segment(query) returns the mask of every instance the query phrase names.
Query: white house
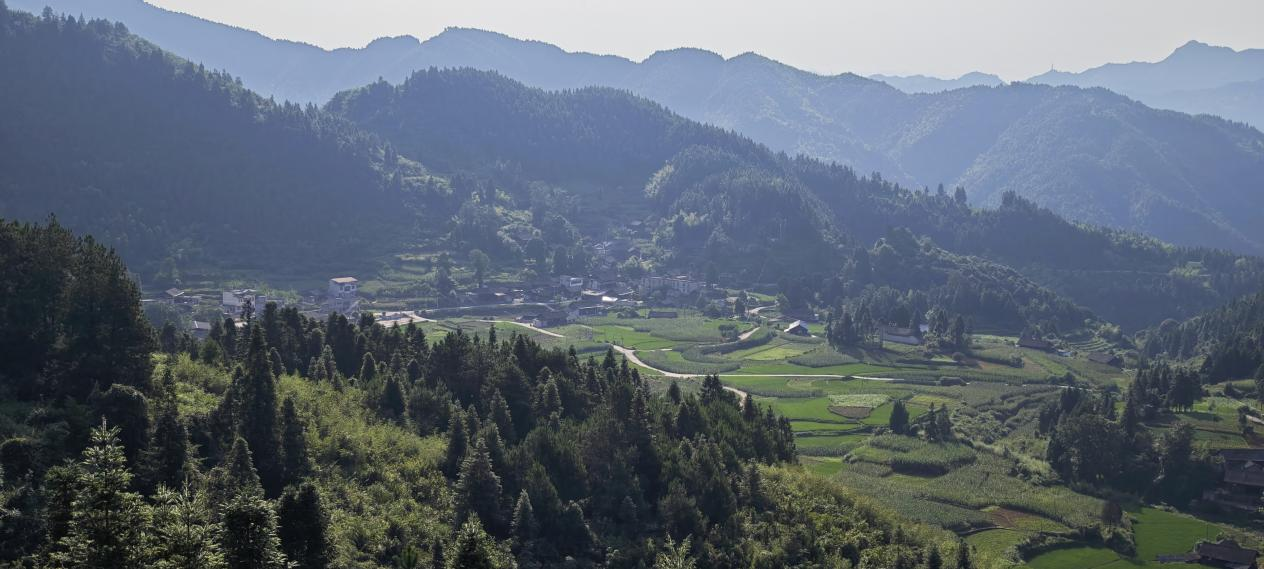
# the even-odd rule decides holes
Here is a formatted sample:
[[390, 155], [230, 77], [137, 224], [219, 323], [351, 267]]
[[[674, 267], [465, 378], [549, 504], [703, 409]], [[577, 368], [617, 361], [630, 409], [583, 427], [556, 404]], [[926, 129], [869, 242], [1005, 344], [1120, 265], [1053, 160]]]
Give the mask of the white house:
[[336, 277], [329, 279], [326, 303], [326, 309], [330, 312], [336, 312], [348, 315], [357, 313], [360, 300], [358, 296], [358, 279], [351, 277]]

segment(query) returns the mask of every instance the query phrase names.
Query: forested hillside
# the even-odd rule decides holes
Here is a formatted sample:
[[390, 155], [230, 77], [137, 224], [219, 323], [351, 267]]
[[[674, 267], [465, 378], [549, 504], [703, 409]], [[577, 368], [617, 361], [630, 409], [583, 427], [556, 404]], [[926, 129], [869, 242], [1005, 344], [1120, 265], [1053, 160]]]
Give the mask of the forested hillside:
[[1181, 360], [1203, 357], [1201, 370], [1209, 382], [1248, 378], [1264, 378], [1264, 291], [1239, 299], [1184, 321], [1169, 320], [1147, 332], [1144, 347], [1147, 354], [1157, 357], [1161, 356]]
[[[741, 283], [783, 283], [790, 278], [814, 293], [803, 301], [830, 304], [838, 277], [857, 248], [869, 249], [893, 227], [907, 227], [925, 242], [936, 269], [924, 272], [925, 261], [904, 256], [897, 263], [924, 274], [917, 279], [853, 279], [851, 286], [943, 287], [954, 274], [970, 283], [971, 295], [1011, 299], [996, 316], [1010, 325], [1027, 317], [1073, 323], [1088, 317], [1075, 303], [1131, 330], [1193, 314], [1258, 289], [1261, 262], [1217, 251], [1175, 248], [1133, 235], [1075, 225], [1012, 194], [995, 209], [971, 209], [967, 191], [913, 191], [849, 168], [779, 154], [736, 134], [689, 121], [652, 102], [610, 88], [548, 93], [484, 71], [420, 71], [399, 87], [380, 82], [338, 95], [325, 110], [273, 103], [249, 92], [227, 77], [174, 58], [112, 24], [4, 12], [3, 62], [16, 87], [4, 91], [8, 147], [0, 184], [0, 213], [29, 221], [54, 213], [69, 227], [95, 230], [145, 274], [169, 279], [175, 269], [216, 265], [237, 270], [283, 260], [286, 271], [308, 275], [318, 260], [357, 264], [415, 242], [462, 252], [477, 248], [508, 264], [541, 253], [506, 236], [522, 228], [540, 236], [540, 249], [583, 259], [578, 243], [634, 221], [649, 221], [657, 247], [648, 253], [659, 266], [685, 268], [714, 264]], [[422, 164], [451, 177], [451, 181], [428, 174]]]
[[[271, 40], [257, 34], [130, 1], [22, 0], [22, 6], [37, 10], [46, 2], [72, 14], [88, 14], [136, 22], [142, 34], [176, 53], [244, 77], [245, 84], [265, 94], [320, 104], [337, 91], [357, 87], [377, 78], [399, 83], [417, 70], [433, 67], [468, 67], [498, 71], [525, 84], [551, 89], [573, 89], [598, 85], [630, 90], [694, 120], [735, 130], [778, 151], [803, 154], [852, 166], [857, 172], [878, 172], [906, 186], [965, 185], [973, 203], [994, 206], [1011, 190], [1072, 220], [1145, 233], [1176, 244], [1221, 247], [1257, 254], [1264, 251], [1264, 201], [1247, 187], [1264, 176], [1264, 136], [1256, 129], [1218, 119], [1157, 110], [1106, 90], [1024, 84], [967, 88], [935, 93], [907, 94], [885, 84], [852, 74], [819, 76], [752, 53], [728, 59], [695, 48], [660, 51], [638, 63], [618, 57], [566, 52], [549, 44], [520, 40], [481, 30], [451, 29], [423, 42], [411, 37], [381, 39], [361, 49], [322, 50], [313, 46]], [[1150, 64], [1164, 77], [1203, 79], [1188, 68]], [[1241, 90], [1250, 93], [1251, 83], [1233, 84], [1226, 104], [1242, 104]], [[1224, 76], [1219, 64], [1201, 66]], [[230, 43], [240, 50], [217, 49]]]
[[[906, 227], [959, 256], [937, 254], [949, 273], [972, 274], [973, 285], [1010, 298], [1019, 289], [1034, 290], [1031, 279], [1131, 329], [1191, 315], [1257, 289], [1263, 269], [1259, 260], [1213, 250], [1178, 248], [1131, 234], [1074, 224], [1016, 195], [1008, 195], [996, 209], [971, 209], [965, 190], [911, 191], [876, 176], [859, 176], [850, 168], [776, 154], [737, 135], [687, 121], [648, 101], [606, 88], [548, 93], [493, 74], [465, 70], [427, 70], [414, 75], [397, 87], [379, 83], [337, 95], [326, 108], [391, 141], [395, 148], [443, 171], [477, 171], [527, 203], [533, 181], [544, 180], [574, 194], [575, 220], [599, 215], [615, 224], [624, 212], [643, 220], [647, 204], [658, 219], [656, 238], [668, 264], [684, 267], [712, 262], [750, 282], [778, 282], [784, 277], [811, 276], [811, 289], [825, 289], [824, 279], [844, 267], [855, 246], [869, 247], [892, 227]], [[1046, 308], [1061, 304], [1045, 291], [1033, 311], [1068, 322], [1085, 317], [1078, 311]], [[1023, 276], [975, 260], [972, 255], [1017, 268]], [[1028, 306], [1033, 299], [1024, 295], [1015, 305]], [[906, 260], [908, 269], [921, 273], [917, 263]], [[866, 279], [856, 286], [884, 283]], [[935, 286], [947, 284], [944, 273]]]
[[231, 76], [171, 56], [113, 23], [50, 16], [36, 17], [0, 8], [0, 65], [7, 85], [0, 93], [0, 146], [0, 216], [37, 220], [55, 212], [66, 226], [93, 233], [148, 273], [165, 260], [170, 264], [230, 262], [239, 268], [283, 261], [296, 268], [318, 259], [348, 259], [405, 236], [415, 223], [407, 205], [428, 189], [425, 182], [391, 183], [394, 170], [421, 172], [411, 164], [385, 165], [385, 153], [373, 139], [352, 126], [313, 107], [274, 102], [246, 90]]
[[139, 296], [119, 257], [99, 244], [58, 226], [0, 224], [0, 251], [17, 252], [0, 278], [2, 290], [38, 290], [40, 295], [4, 295], [0, 302], [0, 350], [24, 359], [0, 369], [0, 388], [6, 396], [0, 427], [4, 520], [0, 537], [0, 560], [38, 567], [233, 567], [322, 569], [326, 567], [660, 567], [905, 566], [960, 549], [941, 533], [896, 523], [861, 504], [833, 484], [781, 466], [796, 457], [789, 423], [749, 398], [739, 399], [709, 377], [696, 392], [649, 382], [609, 351], [603, 359], [580, 360], [573, 350], [546, 349], [517, 334], [471, 336], [456, 332], [435, 340], [412, 326], [385, 329], [366, 314], [356, 323], [336, 314], [321, 322], [269, 304], [239, 327], [231, 318], [217, 324], [205, 342], [168, 328], [155, 337], [139, 313]]

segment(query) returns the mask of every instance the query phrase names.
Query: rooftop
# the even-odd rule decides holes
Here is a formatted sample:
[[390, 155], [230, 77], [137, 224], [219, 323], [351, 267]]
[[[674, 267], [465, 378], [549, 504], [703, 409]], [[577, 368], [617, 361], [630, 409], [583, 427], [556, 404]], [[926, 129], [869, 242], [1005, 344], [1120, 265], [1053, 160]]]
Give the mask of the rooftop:
[[336, 277], [330, 279], [331, 282], [339, 284], [347, 284], [358, 283], [358, 279], [351, 277]]

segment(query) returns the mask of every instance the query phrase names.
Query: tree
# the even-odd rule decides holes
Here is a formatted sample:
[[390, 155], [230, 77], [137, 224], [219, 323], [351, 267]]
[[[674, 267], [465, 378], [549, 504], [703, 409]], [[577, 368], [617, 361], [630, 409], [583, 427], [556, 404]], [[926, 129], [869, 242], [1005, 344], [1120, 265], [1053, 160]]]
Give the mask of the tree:
[[467, 434], [464, 413], [458, 406], [452, 404], [449, 415], [449, 423], [445, 458], [443, 468], [444, 473], [450, 478], [456, 478], [460, 471], [469, 446], [469, 434]]
[[889, 421], [889, 426], [892, 431], [897, 434], [906, 434], [909, 420], [909, 414], [903, 401], [897, 398], [893, 405]]
[[474, 270], [474, 275], [478, 288], [484, 288], [484, 280], [491, 261], [489, 257], [482, 251], [478, 249], [474, 249], [469, 252], [469, 257]]
[[403, 389], [396, 375], [392, 374], [388, 377], [378, 402], [378, 407], [385, 418], [394, 421], [401, 421], [407, 416], [406, 399]]
[[502, 489], [500, 478], [494, 471], [486, 443], [480, 438], [474, 448], [467, 456], [462, 464], [456, 487], [456, 519], [458, 524], [473, 517], [481, 520], [491, 532], [496, 533], [501, 526], [502, 515], [500, 502]]
[[974, 565], [971, 557], [970, 546], [965, 540], [959, 540], [957, 549], [958, 553], [957, 558], [956, 569], [973, 569]]
[[311, 482], [304, 482], [296, 487], [290, 487], [283, 495], [278, 506], [277, 518], [281, 521], [278, 532], [282, 548], [288, 560], [305, 569], [326, 569], [331, 561], [331, 546], [328, 535], [329, 517], [324, 507], [319, 493]]
[[126, 459], [129, 463], [136, 464], [149, 445], [150, 420], [148, 399], [134, 387], [123, 385], [113, 385], [97, 400], [97, 406], [104, 418], [111, 424], [116, 426], [117, 436], [123, 447]]
[[140, 495], [129, 490], [132, 480], [118, 437], [118, 429], [109, 427], [104, 420], [100, 426], [92, 431], [90, 444], [74, 468], [74, 475], [69, 481], [73, 495], [65, 537], [60, 540], [51, 556], [54, 565], [91, 569], [96, 568], [139, 567], [145, 564], [145, 533], [150, 521]]
[[297, 410], [293, 397], [287, 397], [283, 404], [281, 425], [282, 433], [282, 450], [284, 454], [284, 461], [283, 465], [284, 479], [287, 484], [293, 484], [305, 477], [311, 472], [311, 463], [308, 455], [305, 428]]
[[235, 386], [240, 398], [238, 422], [239, 432], [248, 445], [267, 496], [278, 496], [282, 488], [284, 472], [281, 461], [282, 457], [277, 425], [277, 398], [275, 381], [268, 356], [268, 350], [261, 327], [255, 325], [250, 328], [250, 337], [247, 351], [243, 364], [243, 376]]
[[284, 569], [287, 565], [277, 533], [277, 517], [270, 504], [256, 493], [240, 493], [222, 507], [221, 540], [227, 567], [231, 569]]
[[174, 401], [161, 406], [151, 440], [144, 456], [144, 477], [151, 489], [161, 486], [171, 489], [180, 488], [185, 481], [189, 447], [189, 435], [187, 427], [179, 420], [178, 411]]
[[477, 518], [469, 518], [462, 523], [458, 532], [454, 549], [448, 557], [447, 562], [447, 569], [506, 569], [515, 565], [503, 552], [498, 550], [493, 540], [485, 531]]
[[196, 491], [186, 484], [180, 491], [163, 488], [158, 489], [153, 510], [154, 544], [153, 558], [155, 567], [159, 569], [224, 569], [226, 565], [218, 539], [218, 530], [210, 519], [211, 505], [204, 494]]
[[656, 557], [653, 569], [692, 569], [696, 568], [696, 561], [690, 556], [690, 539], [687, 537], [677, 542], [669, 534], [663, 548]]

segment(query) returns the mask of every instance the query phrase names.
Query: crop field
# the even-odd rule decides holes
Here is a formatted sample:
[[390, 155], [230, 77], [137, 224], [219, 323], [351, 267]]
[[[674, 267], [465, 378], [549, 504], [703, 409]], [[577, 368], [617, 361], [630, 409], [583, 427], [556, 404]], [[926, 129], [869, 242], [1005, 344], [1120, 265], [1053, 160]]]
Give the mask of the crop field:
[[740, 365], [736, 363], [705, 363], [686, 360], [681, 353], [674, 350], [654, 350], [650, 351], [638, 351], [637, 356], [648, 365], [673, 373], [694, 374], [715, 374], [735, 371]]
[[[1024, 512], [1049, 519], [1072, 528], [1085, 527], [1097, 522], [1101, 507], [1101, 500], [1079, 494], [1060, 486], [1040, 486], [1011, 475], [1015, 462], [986, 452], [970, 451], [976, 454], [975, 460], [939, 476], [917, 476], [893, 472], [890, 467], [863, 460], [868, 466], [862, 468], [844, 467], [837, 475], [846, 485], [891, 505], [898, 511], [907, 512], [915, 519], [958, 530], [970, 527], [985, 527], [995, 523], [983, 509], [996, 506]], [[955, 516], [945, 519], [943, 507], [929, 513], [937, 519], [928, 519], [918, 513], [920, 507], [925, 507], [929, 503], [951, 506]], [[937, 461], [963, 460], [956, 449], [945, 449]]]
[[1102, 567], [1112, 569], [1123, 569], [1127, 567], [1146, 567], [1175, 569], [1200, 568], [1204, 565], [1180, 563], [1159, 563], [1156, 559], [1158, 555], [1179, 554], [1189, 552], [1199, 540], [1214, 539], [1223, 531], [1218, 526], [1187, 516], [1147, 507], [1127, 514], [1132, 518], [1138, 552], [1134, 558], [1124, 558], [1112, 551], [1098, 547], [1074, 547], [1053, 550], [1036, 556], [1028, 561], [1028, 566], [1039, 569], [1067, 569], [1085, 567]]
[[[738, 325], [739, 332], [749, 329], [749, 324], [720, 319], [705, 318], [689, 311], [681, 311], [681, 317], [674, 318], [651, 319], [647, 318], [627, 319], [612, 317], [586, 319], [581, 322], [596, 329], [612, 327], [633, 330], [670, 343], [659, 347], [675, 347], [679, 344], [694, 343], [720, 343], [726, 341], [720, 330], [721, 325]], [[652, 349], [636, 344], [637, 349]]]

